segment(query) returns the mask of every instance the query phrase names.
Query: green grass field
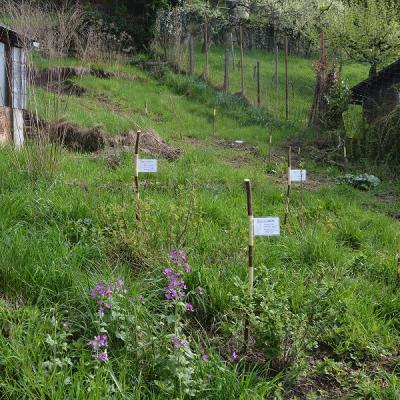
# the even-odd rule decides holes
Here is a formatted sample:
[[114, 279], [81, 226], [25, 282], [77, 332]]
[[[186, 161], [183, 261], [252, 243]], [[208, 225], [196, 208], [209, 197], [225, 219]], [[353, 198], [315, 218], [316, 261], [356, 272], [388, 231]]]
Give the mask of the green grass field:
[[[400, 204], [399, 185], [387, 182], [367, 193], [334, 182], [339, 170], [303, 159], [310, 176], [302, 196], [298, 187], [294, 188], [289, 223], [282, 227], [281, 237], [255, 239], [255, 285], [252, 299], [247, 294], [247, 253], [248, 227], [243, 179], [252, 179], [255, 216], [278, 216], [283, 220], [285, 187], [284, 144], [289, 135], [299, 132], [309, 103], [313, 84], [310, 60], [295, 59], [292, 64], [294, 79], [311, 89], [305, 92], [297, 85], [298, 117], [285, 124], [268, 108], [260, 110], [244, 104], [232, 96], [219, 94], [200, 81], [168, 72], [161, 81], [135, 68], [124, 66], [122, 70], [136, 76], [137, 80], [86, 77], [76, 82], [88, 91], [83, 97], [63, 96], [53, 101], [51, 95], [38, 88], [35, 96], [41, 116], [64, 119], [86, 127], [101, 125], [110, 136], [141, 128], [153, 128], [164, 139], [185, 151], [174, 163], [161, 158], [157, 175], [141, 175], [140, 221], [135, 220], [135, 198], [132, 190], [133, 156], [127, 149], [116, 155], [117, 162], [110, 163], [106, 154], [80, 154], [58, 149], [53, 175], [27, 170], [25, 161], [35, 153], [30, 147], [18, 154], [6, 148], [0, 152], [0, 399], [400, 399], [400, 295], [396, 259], [400, 237], [396, 211]], [[179, 269], [187, 286], [186, 297], [175, 303], [165, 298], [166, 268]], [[169, 254], [172, 249], [184, 249], [192, 270], [188, 273], [170, 261]], [[265, 164], [266, 140], [271, 132], [275, 140], [274, 165]], [[347, 66], [343, 71], [353, 83], [365, 75], [364, 66]], [[256, 152], [235, 149], [224, 144], [239, 139], [259, 148]], [[107, 335], [109, 343], [92, 352], [87, 342], [99, 335]], [[243, 332], [246, 315], [250, 321], [250, 340], [244, 352]], [[112, 298], [98, 286], [95, 299], [90, 293], [98, 284], [114, 285]], [[108, 347], [108, 363], [91, 358]], [[214, 105], [217, 109], [217, 138], [213, 137], [212, 116]], [[223, 51], [217, 50], [211, 54], [211, 68], [218, 63]], [[211, 76], [217, 85], [223, 73], [220, 69]], [[250, 64], [262, 54], [253, 52], [248, 55]], [[272, 63], [272, 55], [264, 55], [263, 66]], [[115, 283], [120, 277], [125, 281], [123, 289]], [[187, 310], [184, 303], [192, 303], [194, 311]], [[80, 63], [76, 60], [67, 60], [71, 66]], [[149, 108], [148, 116], [144, 112], [145, 101]], [[104, 308], [103, 317], [98, 311], [99, 305]], [[255, 87], [247, 89], [249, 98]], [[273, 168], [277, 174], [267, 174]]]

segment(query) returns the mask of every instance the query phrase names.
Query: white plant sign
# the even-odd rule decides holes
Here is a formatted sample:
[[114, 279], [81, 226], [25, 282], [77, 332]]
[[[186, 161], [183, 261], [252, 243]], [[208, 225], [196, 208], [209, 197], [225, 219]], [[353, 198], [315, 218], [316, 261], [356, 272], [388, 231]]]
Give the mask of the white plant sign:
[[254, 218], [254, 235], [257, 236], [279, 236], [280, 234], [280, 222], [279, 217], [268, 217], [264, 218]]
[[307, 178], [307, 171], [305, 170], [292, 169], [290, 172], [290, 178], [291, 182], [305, 182]]
[[138, 162], [138, 172], [143, 173], [156, 173], [158, 168], [158, 160], [154, 159], [139, 159]]

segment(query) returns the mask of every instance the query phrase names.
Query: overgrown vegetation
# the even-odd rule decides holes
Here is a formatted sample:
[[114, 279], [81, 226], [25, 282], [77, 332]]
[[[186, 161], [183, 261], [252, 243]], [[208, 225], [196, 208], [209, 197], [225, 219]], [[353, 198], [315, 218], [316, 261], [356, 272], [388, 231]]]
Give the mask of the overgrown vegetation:
[[[363, 174], [362, 189], [335, 182], [344, 173], [339, 163], [324, 164], [313, 152], [324, 151], [328, 133], [318, 133], [322, 149], [310, 147], [309, 142], [316, 143], [314, 131], [304, 131], [313, 92], [312, 60], [291, 54], [290, 70], [293, 96], [289, 121], [284, 121], [282, 109], [276, 112], [276, 98], [267, 96], [275, 86], [272, 75], [273, 54], [258, 50], [246, 51], [246, 97], [218, 91], [224, 74], [220, 61], [225, 49], [213, 45], [209, 52], [210, 72], [209, 83], [199, 78], [204, 68], [199, 62], [192, 78], [162, 65], [162, 73], [153, 74], [134, 66], [148, 57], [137, 57], [125, 64], [123, 60], [49, 57], [46, 49], [31, 60], [40, 71], [57, 66], [90, 68], [103, 73], [70, 77], [70, 84], [83, 89], [78, 93], [52, 89], [47, 84], [31, 89], [30, 105], [41, 119], [99, 129], [113, 146], [91, 154], [67, 151], [62, 145], [33, 139], [21, 153], [7, 147], [0, 150], [0, 395], [4, 399], [269, 399], [399, 399], [400, 291], [398, 268], [400, 187], [385, 177], [375, 188]], [[249, 297], [247, 285], [247, 256], [248, 224], [243, 179], [252, 179], [255, 216], [284, 216], [287, 141], [294, 147], [293, 166], [307, 169], [308, 179], [302, 191], [293, 185], [289, 221], [275, 238], [255, 238], [255, 291]], [[118, 140], [135, 129], [151, 129], [180, 150], [174, 159], [161, 158], [157, 175], [140, 175], [140, 202], [133, 194], [133, 143]], [[264, 103], [259, 108], [254, 105], [255, 87], [251, 67], [259, 59], [265, 72]], [[348, 91], [339, 89], [330, 96], [329, 121], [340, 118], [347, 105]], [[341, 77], [349, 84], [360, 81], [370, 66], [345, 63]], [[343, 180], [357, 186], [358, 164], [351, 165]], [[329, 126], [331, 138], [355, 127], [345, 121], [342, 127]], [[232, 76], [232, 93], [241, 86], [238, 70]], [[273, 136], [272, 160], [267, 164], [269, 134]], [[250, 323], [250, 341], [244, 342], [244, 320]], [[195, 57], [202, 59], [202, 48], [198, 45]], [[283, 83], [279, 81], [278, 93], [284, 92]], [[149, 158], [156, 155], [142, 153], [140, 157]], [[213, 109], [217, 120], [213, 128]]]

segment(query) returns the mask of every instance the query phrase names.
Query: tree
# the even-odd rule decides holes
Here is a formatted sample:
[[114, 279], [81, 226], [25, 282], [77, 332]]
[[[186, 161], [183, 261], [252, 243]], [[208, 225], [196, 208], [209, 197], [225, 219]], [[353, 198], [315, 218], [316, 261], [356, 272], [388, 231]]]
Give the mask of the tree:
[[398, 18], [397, 7], [383, 0], [365, 0], [361, 2], [354, 1], [347, 5], [343, 5], [341, 12], [330, 13], [327, 26], [327, 38], [331, 47], [342, 50], [346, 53], [349, 58], [357, 62], [367, 62], [370, 66], [370, 76], [375, 75], [379, 66], [399, 55], [400, 47], [400, 26]]

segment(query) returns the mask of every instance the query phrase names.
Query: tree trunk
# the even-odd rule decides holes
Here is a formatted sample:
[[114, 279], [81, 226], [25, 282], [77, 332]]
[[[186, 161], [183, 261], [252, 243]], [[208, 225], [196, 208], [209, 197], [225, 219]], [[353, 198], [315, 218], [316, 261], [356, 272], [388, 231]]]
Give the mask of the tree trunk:
[[377, 75], [377, 65], [375, 64], [371, 64], [369, 72], [369, 77], [373, 77]]

